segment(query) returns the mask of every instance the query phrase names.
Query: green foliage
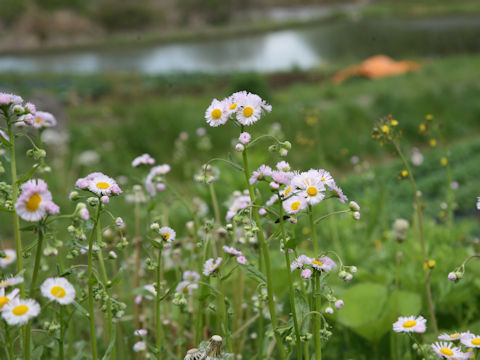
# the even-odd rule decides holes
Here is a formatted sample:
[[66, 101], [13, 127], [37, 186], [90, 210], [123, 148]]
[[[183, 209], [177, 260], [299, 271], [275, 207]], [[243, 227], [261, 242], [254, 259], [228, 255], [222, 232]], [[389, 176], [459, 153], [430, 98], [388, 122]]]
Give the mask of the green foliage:
[[27, 0], [2, 0], [0, 3], [0, 17], [1, 21], [7, 25], [11, 25], [15, 20], [19, 18], [22, 13], [26, 8]]

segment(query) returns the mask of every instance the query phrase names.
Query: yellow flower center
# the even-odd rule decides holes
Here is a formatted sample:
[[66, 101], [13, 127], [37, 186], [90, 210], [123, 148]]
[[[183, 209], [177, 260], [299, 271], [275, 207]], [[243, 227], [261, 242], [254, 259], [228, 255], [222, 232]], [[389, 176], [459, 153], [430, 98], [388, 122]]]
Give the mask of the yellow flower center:
[[32, 212], [36, 211], [39, 207], [40, 203], [42, 200], [42, 198], [37, 194], [33, 194], [29, 199], [26, 204], [26, 209], [31, 212]]
[[96, 188], [103, 189], [108, 189], [110, 186], [111, 185], [106, 182], [97, 182], [96, 186], [98, 187]]
[[307, 193], [309, 196], [313, 196], [317, 195], [318, 192], [316, 188], [314, 187], [308, 187], [307, 189]]
[[391, 124], [392, 126], [396, 126], [400, 123], [396, 120], [391, 120]]
[[35, 123], [39, 124], [40, 122], [41, 124], [41, 119], [40, 118], [36, 118], [35, 121]]
[[295, 211], [298, 210], [301, 204], [299, 201], [294, 201], [291, 205], [291, 209]]
[[216, 120], [217, 120], [222, 116], [222, 112], [221, 110], [217, 108], [218, 109], [214, 109], [211, 113], [212, 118]]
[[471, 340], [472, 345], [479, 346], [480, 346], [480, 338], [475, 338]]
[[418, 323], [414, 320], [408, 320], [410, 321], [406, 321], [403, 325], [404, 328], [411, 328], [413, 327]]
[[237, 106], [237, 105], [238, 104], [234, 103], [230, 105], [229, 108], [230, 110], [234, 110]]
[[51, 291], [50, 291], [53, 296], [58, 298], [62, 298], [66, 296], [66, 292], [63, 287], [57, 286], [53, 286], [55, 287], [52, 287]]
[[460, 334], [454, 333], [456, 334], [451, 334], [450, 337], [450, 339], [455, 339], [460, 336], [458, 335]]
[[2, 280], [4, 281], [0, 281], [0, 286], [7, 286], [8, 285], [8, 281], [6, 280]]
[[325, 177], [322, 176], [321, 179], [322, 182], [325, 182], [326, 181]]
[[382, 127], [381, 125], [381, 129], [383, 133], [388, 134], [389, 132], [389, 127], [387, 125], [383, 125]]
[[243, 115], [246, 117], [248, 117], [252, 116], [253, 112], [254, 112], [252, 107], [248, 106], [243, 109]]
[[188, 286], [186, 286], [185, 288], [184, 286], [183, 292], [184, 294], [188, 294], [189, 290], [188, 291]]
[[24, 304], [16, 306], [12, 309], [12, 313], [17, 316], [19, 316], [23, 315], [28, 312], [29, 308], [27, 305], [22, 305]]
[[312, 263], [319, 266], [321, 266], [324, 264], [320, 261], [316, 260], [312, 260]]
[[164, 232], [166, 233], [162, 233], [162, 237], [167, 240], [169, 239], [170, 235], [171, 234]]
[[442, 348], [439, 350], [441, 354], [449, 356], [452, 356], [453, 355], [453, 351], [451, 349], [447, 348]]
[[8, 303], [9, 299], [5, 296], [0, 296], [0, 309], [2, 309], [5, 304]]
[[6, 254], [5, 258], [3, 259], [8, 260], [12, 257], [10, 255]]
[[284, 195], [287, 196], [288, 196], [288, 195], [291, 191], [291, 187], [290, 186], [286, 188], [285, 191]]

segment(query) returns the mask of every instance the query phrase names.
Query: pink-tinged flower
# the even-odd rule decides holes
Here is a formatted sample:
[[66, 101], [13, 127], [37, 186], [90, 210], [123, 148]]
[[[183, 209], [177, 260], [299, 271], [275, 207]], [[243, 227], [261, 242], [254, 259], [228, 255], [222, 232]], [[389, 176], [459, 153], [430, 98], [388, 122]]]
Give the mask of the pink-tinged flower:
[[234, 256], [242, 256], [243, 254], [242, 252], [238, 250], [233, 247], [223, 246], [223, 250], [227, 253]]
[[100, 200], [101, 200], [101, 202], [105, 204], [109, 203], [110, 199], [108, 196], [104, 195], [105, 196], [102, 196]]
[[329, 172], [323, 169], [319, 169], [321, 170], [318, 170], [318, 175], [320, 179], [321, 182], [325, 185], [331, 188], [331, 187], [335, 186], [335, 182], [333, 178]]
[[349, 200], [348, 199], [347, 196], [345, 196], [341, 188], [335, 185], [334, 185], [330, 187], [330, 189], [334, 197], [338, 198], [340, 202], [344, 203]]
[[5, 93], [0, 93], [0, 106], [5, 105], [17, 104], [21, 104], [23, 101], [23, 99], [19, 96], [13, 94]]
[[187, 281], [181, 281], [177, 286], [175, 291], [178, 293], [180, 293], [186, 295], [192, 295], [194, 290], [198, 289], [198, 284], [189, 282]]
[[455, 273], [454, 272], [450, 272], [448, 275], [448, 279], [454, 282], [457, 280], [457, 277]]
[[328, 272], [336, 268], [337, 266], [335, 262], [330, 258], [327, 256], [322, 256], [318, 259], [312, 259], [311, 262], [312, 267], [316, 269], [321, 271]]
[[334, 312], [333, 308], [329, 306], [330, 307], [328, 307], [325, 309], [325, 313], [329, 314], [333, 314]]
[[59, 207], [53, 203], [51, 194], [46, 183], [40, 179], [32, 179], [22, 184], [22, 193], [18, 198], [15, 207], [17, 214], [24, 220], [33, 222], [41, 220], [46, 215], [51, 215], [59, 213]]
[[258, 169], [259, 170], [254, 171], [252, 175], [249, 180], [250, 184], [254, 184], [259, 180], [263, 180], [267, 177], [271, 176], [272, 174], [272, 170], [269, 166], [265, 165], [261, 165]]
[[438, 339], [443, 340], [450, 341], [454, 341], [459, 340], [463, 337], [461, 336], [472, 334], [469, 332], [465, 333], [459, 332], [453, 332], [455, 333], [447, 334], [445, 333], [438, 336]]
[[88, 209], [85, 207], [83, 207], [79, 212], [79, 216], [82, 220], [87, 221], [88, 221], [90, 217]]
[[292, 179], [293, 175], [293, 173], [292, 172], [278, 171], [273, 171], [271, 175], [273, 180], [280, 184], [285, 185], [289, 185]]
[[306, 265], [311, 265], [311, 263], [312, 259], [309, 257], [305, 255], [301, 255], [295, 259], [291, 264], [290, 266], [290, 270], [293, 271], [300, 268], [304, 268], [302, 267]]
[[163, 183], [164, 179], [164, 175], [170, 172], [171, 167], [167, 164], [162, 164], [152, 168], [147, 176], [145, 184], [147, 190], [151, 196], [155, 196], [158, 191], [163, 191], [165, 188]]
[[223, 101], [220, 101], [216, 99], [213, 99], [212, 103], [207, 109], [205, 113], [205, 117], [207, 124], [212, 127], [216, 127], [225, 124], [228, 120], [230, 113], [228, 110], [227, 104]]
[[340, 299], [341, 300], [337, 300], [335, 303], [336, 310], [337, 309], [341, 309], [344, 305], [344, 301]]
[[282, 203], [284, 210], [289, 214], [295, 214], [307, 208], [307, 202], [305, 198], [300, 196], [292, 196], [286, 200]]
[[262, 207], [263, 208], [260, 208], [258, 212], [259, 214], [259, 215], [263, 216], [267, 214], [267, 210], [266, 209]]
[[57, 122], [55, 118], [51, 113], [42, 111], [38, 111], [36, 112], [35, 112], [33, 121], [31, 125], [35, 128], [39, 128], [37, 129], [56, 126]]
[[0, 136], [4, 138], [6, 141], [10, 141], [10, 138], [7, 133], [0, 129]]
[[244, 145], [243, 145], [239, 143], [240, 144], [236, 144], [235, 149], [238, 152], [243, 152], [245, 149]]
[[275, 190], [279, 189], [280, 185], [274, 181], [271, 181], [269, 184], [270, 188], [274, 190]]
[[77, 180], [75, 185], [79, 188], [83, 190], [87, 190], [97, 195], [102, 196], [120, 195], [122, 191], [114, 179], [111, 178], [100, 172], [95, 172], [90, 174], [84, 178], [80, 178]]
[[409, 332], [424, 333], [426, 330], [426, 320], [421, 316], [416, 317], [414, 316], [409, 316], [407, 317], [399, 317], [397, 321], [393, 325], [393, 330], [396, 332]]
[[205, 276], [209, 276], [215, 272], [218, 269], [222, 262], [222, 258], [220, 257], [214, 260], [213, 258], [208, 259], [206, 262], [205, 261], [203, 273]]
[[276, 167], [279, 172], [280, 171], [285, 172], [289, 172], [291, 169], [290, 164], [288, 162], [284, 161], [281, 161], [276, 164]]
[[238, 256], [236, 259], [236, 260], [238, 263], [243, 265], [247, 263], [247, 260], [245, 256]]
[[267, 205], [265, 206], [271, 206], [276, 203], [279, 199], [278, 195], [277, 194], [273, 194], [270, 198], [265, 204]]
[[136, 157], [131, 163], [132, 167], [137, 167], [141, 165], [152, 165], [155, 163], [155, 159], [148, 154], [146, 153], [140, 156]]
[[241, 143], [245, 145], [249, 143], [251, 139], [251, 135], [247, 132], [242, 132], [239, 137], [240, 144]]
[[459, 347], [455, 347], [452, 343], [442, 342], [437, 342], [431, 345], [431, 346], [434, 351], [440, 358], [447, 359], [453, 359], [464, 358], [460, 348]]
[[188, 270], [183, 273], [183, 279], [184, 281], [188, 281], [192, 283], [194, 282], [198, 282], [200, 280], [200, 276], [197, 272]]
[[146, 336], [148, 333], [149, 332], [145, 329], [137, 329], [139, 330], [135, 330], [134, 333], [135, 336]]
[[354, 201], [350, 201], [349, 206], [351, 210], [355, 212], [356, 210], [356, 212], [360, 211], [360, 206]]
[[309, 269], [303, 269], [301, 273], [301, 277], [305, 279], [310, 279], [312, 275], [312, 271]]

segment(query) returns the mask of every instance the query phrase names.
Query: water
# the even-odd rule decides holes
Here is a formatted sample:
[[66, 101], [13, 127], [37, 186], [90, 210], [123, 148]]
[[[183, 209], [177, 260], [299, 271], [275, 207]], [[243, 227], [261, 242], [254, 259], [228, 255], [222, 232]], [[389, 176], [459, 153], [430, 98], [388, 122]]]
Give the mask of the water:
[[393, 20], [345, 21], [333, 22], [301, 28], [270, 32], [227, 39], [141, 46], [122, 47], [99, 49], [0, 56], [0, 72], [20, 72], [27, 73], [42, 72], [65, 73], [96, 73], [108, 71], [134, 71], [146, 74], [159, 74], [185, 72], [198, 72], [213, 73], [237, 71], [250, 71], [269, 72], [287, 70], [294, 68], [307, 69], [329, 63], [355, 61], [377, 54], [385, 54], [395, 58], [432, 57], [451, 54], [468, 53], [480, 54], [480, 17], [450, 17], [444, 18], [409, 20]]

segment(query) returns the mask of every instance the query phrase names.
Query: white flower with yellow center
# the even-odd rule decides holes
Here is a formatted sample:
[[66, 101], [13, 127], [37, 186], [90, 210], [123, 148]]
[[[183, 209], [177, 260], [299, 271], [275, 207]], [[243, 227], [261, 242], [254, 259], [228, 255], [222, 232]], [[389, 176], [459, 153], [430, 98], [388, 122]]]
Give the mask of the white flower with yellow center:
[[41, 292], [43, 296], [62, 305], [68, 305], [74, 301], [76, 292], [74, 287], [72, 285], [67, 279], [60, 277], [46, 279], [41, 286]]
[[295, 214], [302, 210], [306, 209], [307, 205], [307, 202], [305, 198], [298, 196], [291, 196], [291, 197], [284, 201], [283, 203], [283, 207], [285, 211], [289, 214]]
[[324, 193], [325, 187], [319, 175], [318, 171], [311, 169], [311, 170], [297, 174], [292, 178], [291, 184], [300, 191], [299, 195], [303, 196], [307, 201], [308, 205], [313, 205], [317, 204], [323, 200], [325, 196]]
[[446, 334], [448, 333], [440, 334], [442, 335], [438, 336], [438, 339], [448, 341], [453, 341], [460, 340], [463, 334], [465, 334], [466, 333], [457, 332], [459, 333]]
[[227, 107], [225, 102], [217, 100], [218, 99], [213, 99], [212, 103], [207, 109], [205, 113], [205, 118], [207, 122], [210, 126], [215, 127], [225, 124], [228, 120], [230, 114]]
[[88, 190], [98, 195], [110, 195], [112, 191], [112, 187], [116, 186], [116, 181], [106, 175], [100, 174], [91, 179], [88, 186]]
[[337, 266], [336, 264], [332, 259], [327, 256], [322, 256], [319, 258], [311, 259], [311, 266], [315, 269], [321, 271], [328, 272], [336, 268]]
[[272, 107], [269, 105], [257, 95], [245, 92], [237, 93], [236, 98], [237, 103], [236, 112], [236, 118], [239, 123], [245, 126], [251, 125], [259, 120], [265, 111], [270, 112]]
[[45, 181], [41, 179], [32, 179], [22, 184], [22, 192], [15, 204], [15, 208], [18, 216], [27, 221], [35, 222], [40, 220], [47, 214], [52, 212], [50, 208], [51, 203], [55, 206], [52, 201], [52, 196]]
[[319, 169], [321, 170], [318, 170], [318, 176], [321, 182], [325, 185], [331, 188], [335, 186], [335, 182], [333, 178], [329, 172], [323, 169]]
[[462, 353], [460, 348], [456, 347], [453, 346], [452, 343], [442, 342], [435, 342], [437, 343], [431, 345], [432, 348], [435, 352], [440, 358], [452, 359], [459, 358], [463, 358], [463, 353]]
[[2, 316], [6, 322], [10, 325], [23, 325], [27, 323], [32, 318], [37, 316], [40, 312], [40, 306], [35, 300], [31, 299], [27, 299], [23, 300], [16, 297], [3, 306], [2, 311]]
[[421, 316], [416, 317], [414, 316], [410, 316], [408, 317], [399, 317], [397, 321], [393, 325], [393, 330], [396, 332], [411, 332], [422, 333], [426, 331], [426, 319]]
[[169, 242], [169, 243], [174, 241], [176, 237], [176, 233], [175, 232], [172, 228], [168, 227], [161, 227], [158, 231], [159, 233], [165, 241]]
[[461, 336], [461, 340], [460, 338], [461, 343], [468, 347], [473, 348], [480, 348], [480, 336], [469, 333]]
[[11, 301], [17, 296], [20, 291], [19, 289], [15, 289], [7, 295], [4, 288], [1, 288], [0, 291], [0, 310], [2, 310], [5, 305]]
[[198, 284], [189, 282], [190, 281], [183, 281], [179, 283], [176, 288], [176, 292], [179, 293], [186, 295], [192, 295], [194, 290], [195, 290], [198, 288]]
[[16, 253], [13, 249], [5, 249], [4, 252], [5, 252], [5, 256], [4, 258], [0, 258], [0, 267], [4, 269], [10, 264], [14, 262], [15, 262], [16, 258], [17, 258]]
[[12, 276], [0, 281], [0, 288], [4, 288], [17, 285], [23, 282], [25, 280], [21, 277], [16, 277]]

